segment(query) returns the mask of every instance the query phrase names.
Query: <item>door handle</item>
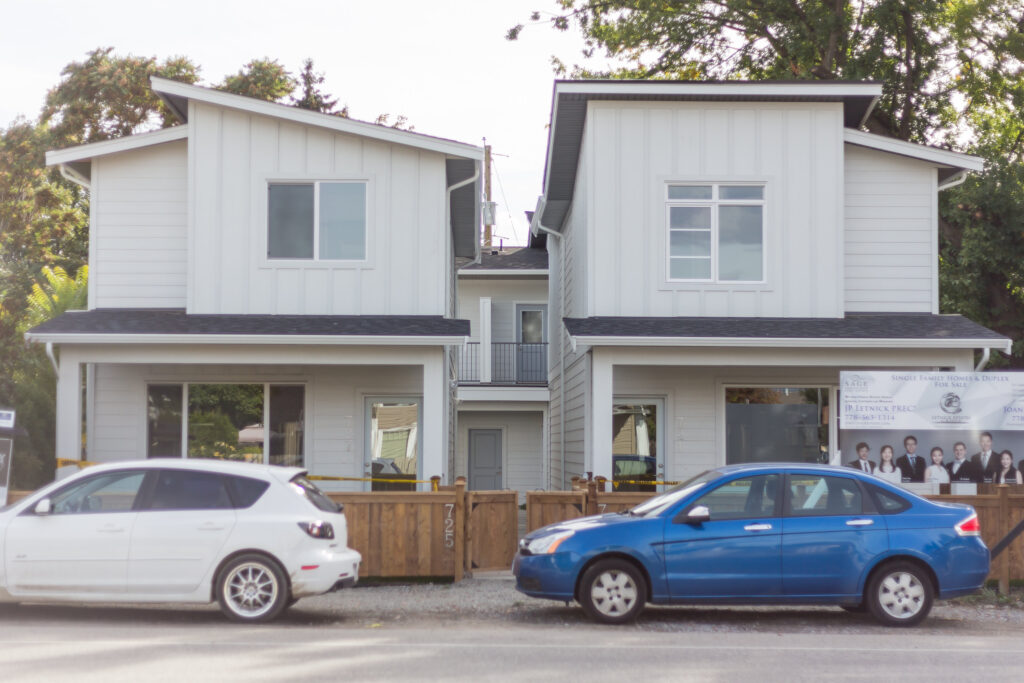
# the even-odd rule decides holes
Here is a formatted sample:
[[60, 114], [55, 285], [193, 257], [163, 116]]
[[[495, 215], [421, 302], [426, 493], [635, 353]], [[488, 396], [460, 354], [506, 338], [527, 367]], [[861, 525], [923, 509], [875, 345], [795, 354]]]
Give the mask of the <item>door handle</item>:
[[199, 530], [208, 531], [212, 531], [221, 530], [225, 528], [223, 525], [219, 525], [214, 523], [204, 523], [198, 527]]
[[744, 529], [748, 531], [763, 531], [772, 529], [772, 525], [765, 523], [759, 523], [757, 524], [750, 524], [745, 526]]
[[871, 519], [854, 519], [846, 521], [846, 525], [851, 526], [869, 526], [874, 524], [874, 521]]
[[96, 531], [103, 533], [119, 533], [125, 531], [125, 527], [118, 526], [112, 525], [106, 525], [101, 527]]

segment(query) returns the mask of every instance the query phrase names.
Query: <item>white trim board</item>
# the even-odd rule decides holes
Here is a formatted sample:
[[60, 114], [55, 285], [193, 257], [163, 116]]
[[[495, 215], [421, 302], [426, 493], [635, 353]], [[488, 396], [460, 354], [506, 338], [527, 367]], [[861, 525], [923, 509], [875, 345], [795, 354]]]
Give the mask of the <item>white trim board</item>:
[[979, 157], [952, 151], [927, 146], [846, 128], [843, 129], [843, 141], [846, 143], [917, 159], [939, 165], [980, 172], [984, 170], [984, 160]]
[[175, 141], [187, 139], [189, 132], [188, 124], [184, 124], [150, 132], [135, 134], [112, 140], [86, 144], [65, 149], [46, 152], [46, 166], [51, 166], [78, 161], [88, 160], [93, 158]]
[[465, 143], [428, 136], [423, 134], [355, 120], [257, 99], [156, 77], [150, 77], [151, 88], [156, 92], [270, 117], [328, 129], [336, 131], [427, 150], [457, 157], [483, 161], [483, 148]]
[[925, 348], [971, 349], [994, 348], [1010, 354], [1012, 343], [1011, 339], [937, 339], [827, 338], [713, 337], [644, 337], [590, 336], [581, 335], [570, 337], [573, 348], [578, 344], [593, 346], [660, 347], [720, 347], [781, 348]]
[[388, 335], [241, 335], [219, 334], [112, 334], [90, 333], [28, 333], [24, 334], [27, 341], [39, 343], [74, 344], [206, 344], [225, 345], [229, 344], [246, 345], [303, 345], [418, 346], [463, 345], [469, 337], [457, 336], [410, 336]]

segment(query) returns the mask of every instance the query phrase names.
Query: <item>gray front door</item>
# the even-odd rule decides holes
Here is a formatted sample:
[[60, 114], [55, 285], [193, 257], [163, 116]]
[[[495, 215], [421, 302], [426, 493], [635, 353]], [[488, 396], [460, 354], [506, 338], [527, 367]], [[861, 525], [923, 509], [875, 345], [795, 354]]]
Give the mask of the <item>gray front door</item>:
[[502, 490], [502, 472], [501, 429], [469, 429], [469, 489], [474, 490]]

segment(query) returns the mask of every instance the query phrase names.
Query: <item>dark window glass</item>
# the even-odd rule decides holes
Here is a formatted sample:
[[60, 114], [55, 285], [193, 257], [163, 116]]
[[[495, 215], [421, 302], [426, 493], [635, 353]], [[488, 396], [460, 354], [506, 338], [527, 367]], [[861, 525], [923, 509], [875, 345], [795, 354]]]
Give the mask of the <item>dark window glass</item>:
[[269, 186], [268, 231], [268, 257], [274, 259], [294, 258], [299, 259], [312, 259], [314, 254], [313, 246], [314, 228], [314, 186], [310, 184], [282, 184]]
[[780, 481], [779, 475], [762, 475], [738, 479], [726, 483], [699, 498], [694, 505], [704, 505], [709, 509], [712, 521], [767, 517], [775, 515], [776, 503]]
[[183, 387], [180, 383], [173, 385], [149, 385], [147, 396], [147, 457], [182, 457], [182, 417]]
[[51, 495], [52, 515], [93, 513], [126, 512], [132, 510], [137, 494], [145, 476], [145, 472], [132, 471], [98, 475], [72, 485]]
[[153, 510], [181, 510], [226, 509], [234, 507], [227, 491], [225, 477], [217, 474], [184, 470], [163, 470], [159, 474], [147, 508]]
[[910, 508], [910, 503], [898, 495], [869, 484], [868, 488], [875, 503], [876, 508], [883, 514], [894, 514]]
[[864, 510], [862, 492], [857, 482], [848, 478], [827, 476], [794, 474], [790, 476], [788, 508], [791, 516], [817, 516], [862, 514]]
[[271, 385], [269, 389], [270, 410], [269, 457], [269, 464], [288, 466], [299, 466], [303, 465], [304, 409], [304, 386]]
[[264, 481], [247, 477], [233, 476], [227, 477], [232, 498], [236, 508], [247, 508], [253, 505], [263, 494], [269, 487], [269, 483]]
[[305, 498], [311, 502], [318, 509], [329, 512], [336, 512], [340, 509], [338, 504], [333, 501], [310, 481], [305, 477], [300, 475], [293, 478], [291, 482]]
[[729, 388], [725, 389], [726, 409], [726, 464], [757, 462], [789, 462], [828, 463], [829, 426], [829, 389], [825, 387], [753, 387], [749, 388]]

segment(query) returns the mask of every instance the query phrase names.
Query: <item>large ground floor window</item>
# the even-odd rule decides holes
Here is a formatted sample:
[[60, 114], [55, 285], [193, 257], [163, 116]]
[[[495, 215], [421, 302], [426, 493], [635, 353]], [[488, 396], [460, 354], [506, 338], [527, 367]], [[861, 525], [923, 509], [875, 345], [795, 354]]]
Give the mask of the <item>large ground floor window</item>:
[[421, 444], [419, 437], [421, 419], [420, 398], [368, 398], [366, 402], [368, 460], [369, 474], [372, 478], [371, 491], [416, 491], [416, 480], [421, 478], [419, 469]]
[[304, 461], [304, 439], [305, 387], [300, 385], [251, 383], [170, 383], [147, 385], [147, 457], [194, 457], [239, 460], [289, 466], [302, 466]]
[[829, 460], [830, 387], [727, 387], [725, 391], [726, 443], [726, 464], [776, 461], [818, 463], [828, 464]]

